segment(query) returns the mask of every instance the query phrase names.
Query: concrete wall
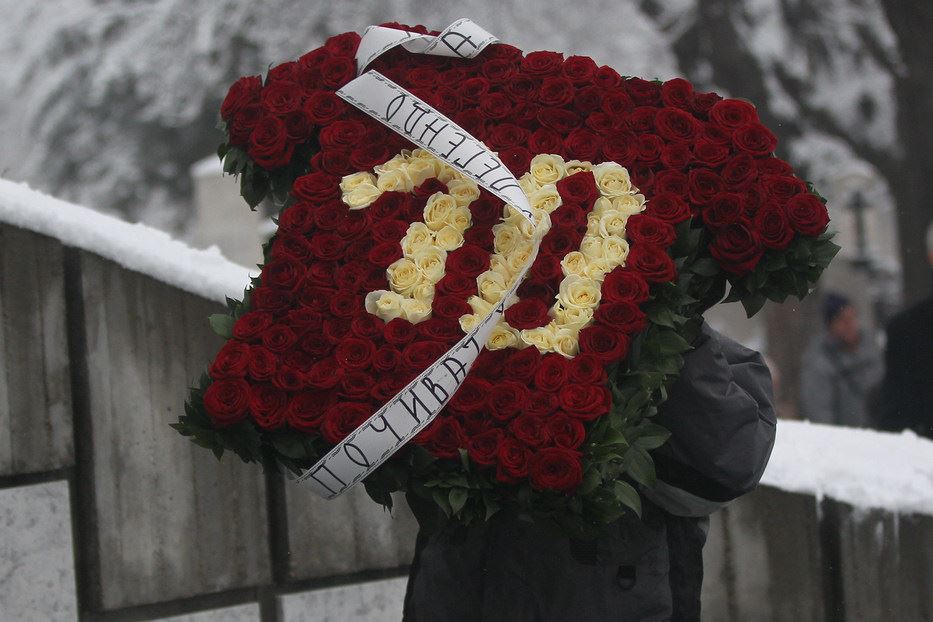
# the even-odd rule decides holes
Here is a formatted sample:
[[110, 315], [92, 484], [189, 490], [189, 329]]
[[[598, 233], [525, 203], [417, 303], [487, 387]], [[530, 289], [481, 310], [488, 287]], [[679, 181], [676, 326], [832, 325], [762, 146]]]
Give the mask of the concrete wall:
[[[220, 305], [181, 291], [95, 255], [7, 225], [0, 225], [0, 604], [0, 620], [171, 620], [177, 622], [339, 620], [399, 620], [416, 525], [402, 502], [391, 517], [358, 491], [331, 503], [227, 456], [221, 463], [169, 429], [186, 397], [184, 387], [193, 382], [221, 344], [209, 331], [205, 318]], [[858, 510], [835, 502], [764, 487], [713, 516], [706, 552], [705, 620], [933, 620], [933, 517]]]

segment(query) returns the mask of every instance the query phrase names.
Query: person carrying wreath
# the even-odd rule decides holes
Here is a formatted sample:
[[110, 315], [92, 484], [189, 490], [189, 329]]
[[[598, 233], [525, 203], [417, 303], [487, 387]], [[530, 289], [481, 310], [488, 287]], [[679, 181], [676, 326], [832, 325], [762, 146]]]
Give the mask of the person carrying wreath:
[[589, 622], [628, 620], [699, 620], [703, 570], [702, 555], [710, 513], [755, 488], [767, 464], [775, 438], [776, 421], [770, 372], [760, 354], [744, 347], [703, 323], [678, 379], [658, 415], [657, 422], [673, 432], [670, 441], [654, 452], [659, 481], [654, 488], [641, 490], [645, 499], [642, 520], [630, 513], [608, 527], [607, 534], [594, 542], [577, 542], [511, 515], [494, 515], [489, 522], [465, 528], [447, 524], [429, 532], [425, 527], [420, 530], [410, 571], [403, 618], [404, 622], [544, 622], [574, 620]]

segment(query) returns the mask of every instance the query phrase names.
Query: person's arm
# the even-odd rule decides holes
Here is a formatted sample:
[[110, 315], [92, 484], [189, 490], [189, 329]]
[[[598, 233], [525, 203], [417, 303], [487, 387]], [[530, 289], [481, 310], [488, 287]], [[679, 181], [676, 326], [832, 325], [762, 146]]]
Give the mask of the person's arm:
[[885, 371], [881, 389], [880, 412], [872, 414], [876, 417], [876, 426], [880, 429], [890, 431], [901, 431], [908, 423], [910, 410], [916, 407], [918, 398], [913, 395], [910, 376], [914, 368], [910, 357], [911, 339], [909, 331], [905, 331], [900, 318], [895, 318], [887, 327], [887, 340], [884, 359]]
[[836, 423], [833, 404], [834, 397], [833, 388], [836, 384], [828, 365], [821, 353], [812, 348], [803, 357], [799, 383], [799, 413], [800, 417], [817, 423], [828, 424]]
[[701, 516], [711, 513], [727, 502], [752, 490], [757, 484], [767, 464], [774, 443], [776, 421], [770, 373], [761, 355], [717, 333], [704, 324], [694, 349], [685, 355], [685, 363], [680, 376], [660, 410], [656, 422], [672, 431], [671, 439], [654, 453], [658, 474], [658, 486], [645, 491], [646, 496], [672, 514], [686, 516]]

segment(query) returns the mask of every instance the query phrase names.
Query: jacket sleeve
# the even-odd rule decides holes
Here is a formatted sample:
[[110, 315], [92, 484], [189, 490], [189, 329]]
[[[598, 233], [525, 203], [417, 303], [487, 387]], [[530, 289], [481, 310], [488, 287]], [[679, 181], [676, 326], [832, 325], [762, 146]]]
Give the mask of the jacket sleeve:
[[829, 424], [836, 424], [833, 402], [833, 388], [836, 384], [825, 356], [812, 349], [803, 357], [799, 385], [799, 413], [802, 418], [818, 423]]
[[895, 317], [887, 327], [887, 340], [885, 354], [885, 373], [881, 390], [880, 413], [875, 413], [877, 427], [883, 430], [897, 432], [909, 426], [910, 414], [923, 400], [916, 393], [910, 380], [910, 373], [906, 370], [911, 370], [913, 365], [910, 349], [912, 344], [910, 331], [906, 329], [902, 317]]
[[711, 513], [729, 501], [754, 489], [764, 472], [774, 443], [776, 422], [770, 373], [761, 355], [712, 330], [705, 322], [694, 349], [685, 355], [685, 363], [679, 378], [671, 389], [668, 400], [661, 407], [657, 421], [672, 432], [671, 439], [654, 453], [659, 479], [657, 486], [644, 492], [647, 497], [672, 514], [684, 516], [701, 516]]

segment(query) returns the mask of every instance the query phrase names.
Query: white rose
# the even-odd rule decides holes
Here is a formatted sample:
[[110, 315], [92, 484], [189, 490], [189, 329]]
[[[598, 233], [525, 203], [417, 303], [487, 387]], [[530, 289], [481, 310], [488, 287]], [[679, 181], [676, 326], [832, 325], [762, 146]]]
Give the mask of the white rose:
[[403, 313], [402, 317], [413, 324], [418, 323], [430, 317], [432, 310], [432, 305], [421, 300], [411, 299], [403, 299], [401, 305]]
[[407, 164], [406, 171], [412, 182], [413, 187], [417, 187], [429, 179], [434, 178], [436, 174], [436, 169], [434, 161], [426, 158], [414, 158]]
[[472, 224], [472, 213], [467, 207], [459, 206], [451, 210], [448, 223], [449, 224], [462, 232], [470, 228]]
[[572, 251], [564, 256], [561, 262], [562, 271], [565, 276], [573, 275], [584, 276], [588, 260], [584, 254], [578, 251]]
[[423, 276], [425, 280], [431, 283], [436, 283], [445, 275], [446, 251], [434, 247], [420, 249], [411, 256], [411, 260], [419, 271]]
[[562, 205], [562, 198], [557, 190], [555, 185], [549, 184], [540, 188], [532, 193], [528, 198], [532, 208], [542, 210], [549, 214]]
[[473, 296], [468, 297], [467, 301], [474, 313], [479, 318], [485, 317], [492, 310], [494, 302], [489, 302], [478, 296], [473, 295]]
[[450, 219], [453, 211], [457, 206], [456, 200], [448, 194], [437, 192], [429, 197], [424, 209], [424, 222], [431, 231], [438, 231], [448, 224], [451, 224]]
[[557, 326], [552, 322], [545, 326], [531, 329], [524, 329], [520, 331], [520, 338], [527, 344], [535, 347], [542, 352], [553, 351], [556, 339]]
[[422, 280], [412, 289], [410, 296], [414, 299], [424, 302], [430, 305], [433, 301], [435, 294], [435, 283]]
[[505, 292], [508, 288], [508, 282], [506, 276], [498, 272], [487, 270], [477, 277], [477, 286], [479, 294], [483, 299], [491, 303], [495, 303], [502, 299]]
[[437, 174], [437, 179], [441, 182], [445, 184], [453, 180], [458, 180], [463, 179], [463, 176], [459, 170], [453, 168], [445, 163], [442, 162], [438, 167]]
[[588, 161], [570, 160], [566, 162], [567, 176], [580, 172], [592, 171], [593, 165]]
[[607, 258], [590, 259], [586, 265], [584, 276], [585, 276], [601, 283], [604, 279], [606, 274], [619, 264], [613, 264]]
[[585, 235], [580, 244], [579, 249], [582, 254], [586, 256], [588, 261], [599, 259], [604, 257], [604, 249], [602, 240], [599, 236]]
[[343, 194], [349, 194], [352, 190], [361, 185], [366, 184], [371, 186], [375, 186], [376, 182], [375, 176], [367, 172], [359, 172], [342, 177], [340, 184], [340, 189]]
[[440, 248], [446, 251], [451, 251], [461, 247], [464, 243], [463, 233], [457, 228], [451, 225], [447, 225], [435, 234], [435, 244]]
[[404, 152], [397, 155], [385, 162], [374, 167], [374, 171], [378, 175], [388, 172], [405, 168], [409, 160], [409, 158]]
[[522, 241], [523, 237], [519, 229], [515, 225], [507, 223], [498, 223], [491, 228], [494, 235], [494, 246], [495, 252], [504, 255], [510, 252], [518, 243]]
[[474, 329], [478, 324], [482, 316], [475, 314], [465, 314], [459, 318], [459, 322], [461, 329], [464, 333], [467, 333]]
[[493, 328], [487, 340], [487, 348], [491, 350], [496, 350], [514, 347], [520, 339], [518, 332], [505, 323], [500, 321]]
[[513, 274], [519, 272], [532, 258], [535, 251], [535, 247], [533, 243], [529, 241], [522, 241], [514, 247], [510, 253], [506, 257], [506, 261], [510, 268]]
[[409, 176], [407, 171], [409, 167], [405, 167], [380, 173], [377, 180], [377, 187], [384, 192], [390, 192], [394, 191], [401, 192], [411, 192], [414, 187], [412, 180]]
[[515, 272], [504, 255], [494, 254], [490, 258], [490, 265], [489, 270], [502, 274], [507, 281], [510, 281]]
[[598, 189], [603, 196], [614, 197], [620, 196], [629, 193], [632, 189], [631, 183], [628, 171], [624, 168], [612, 162], [598, 164], [592, 169], [595, 176]]
[[593, 219], [597, 220], [604, 214], [611, 211], [618, 211], [613, 204], [612, 199], [605, 197], [598, 197], [594, 203], [592, 210], [587, 214], [588, 220]]
[[571, 275], [563, 279], [559, 287], [558, 300], [562, 306], [566, 309], [573, 307], [580, 308], [594, 308], [599, 304], [601, 293], [599, 284], [594, 280], [590, 278]]
[[645, 197], [641, 194], [630, 194], [612, 198], [612, 208], [619, 211], [624, 215], [628, 216], [642, 212], [645, 208]]
[[393, 291], [405, 295], [409, 294], [421, 280], [421, 275], [415, 263], [406, 257], [397, 260], [388, 266], [386, 272], [389, 284]]
[[574, 307], [566, 308], [557, 301], [551, 308], [549, 313], [558, 327], [569, 329], [580, 330], [592, 321], [594, 314], [593, 307], [581, 308]]
[[519, 185], [524, 194], [528, 196], [535, 192], [541, 187], [530, 173], [525, 173], [519, 180]]
[[567, 175], [566, 164], [561, 156], [549, 154], [539, 154], [532, 159], [529, 169], [529, 172], [539, 186], [555, 183]]
[[364, 305], [366, 311], [374, 315], [387, 322], [393, 319], [401, 317], [403, 313], [402, 306], [403, 297], [397, 293], [384, 290], [377, 290], [368, 293], [365, 298]]
[[605, 212], [601, 215], [598, 221], [598, 230], [600, 235], [604, 237], [615, 236], [623, 237], [625, 233], [625, 229], [628, 216], [624, 214], [621, 210], [617, 210], [613, 209]]
[[416, 252], [425, 248], [430, 248], [434, 246], [434, 233], [422, 222], [415, 222], [410, 224], [405, 236], [400, 241], [404, 256], [411, 256]]
[[466, 179], [451, 180], [447, 185], [449, 194], [454, 197], [460, 206], [467, 206], [471, 203], [479, 198], [480, 194], [480, 190], [477, 184], [471, 179]]
[[383, 193], [376, 186], [366, 183], [362, 183], [357, 185], [348, 193], [343, 194], [342, 199], [345, 204], [351, 209], [362, 209], [372, 204]]
[[603, 239], [603, 257], [613, 266], [618, 266], [624, 263], [629, 253], [630, 248], [628, 242], [620, 236], [612, 235]]
[[575, 329], [560, 328], [555, 332], [553, 350], [567, 358], [572, 358], [579, 353], [579, 331]]

